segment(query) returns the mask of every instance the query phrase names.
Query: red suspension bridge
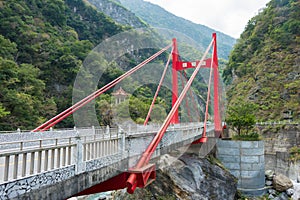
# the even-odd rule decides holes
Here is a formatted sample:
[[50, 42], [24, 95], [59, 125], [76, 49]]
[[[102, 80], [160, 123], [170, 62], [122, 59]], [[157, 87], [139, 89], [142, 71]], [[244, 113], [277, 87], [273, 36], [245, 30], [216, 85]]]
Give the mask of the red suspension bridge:
[[[33, 130], [31, 132], [45, 132], [52, 127], [84, 106], [134, 73], [172, 47], [172, 50], [167, 62], [151, 104], [150, 108], [144, 123], [145, 127], [147, 126], [154, 104], [166, 74], [167, 68], [172, 58], [172, 107], [162, 125], [156, 130], [154, 136], [145, 149], [134, 166], [128, 166], [128, 170], [124, 172], [116, 174], [112, 177], [91, 187], [82, 188], [81, 191], [74, 192], [71, 196], [90, 194], [95, 193], [119, 189], [127, 188], [128, 193], [133, 193], [137, 187], [143, 188], [150, 183], [155, 180], [156, 174], [156, 168], [155, 163], [150, 163], [159, 145], [168, 131], [170, 124], [175, 125], [180, 124], [178, 108], [182, 103], [184, 98], [188, 95], [194, 79], [201, 68], [207, 68], [210, 70], [208, 84], [206, 104], [205, 108], [204, 121], [201, 128], [202, 133], [197, 132], [200, 137], [193, 137], [197, 139], [191, 141], [192, 144], [203, 143], [207, 142], [208, 120], [208, 114], [210, 98], [210, 92], [211, 84], [213, 84], [213, 101], [214, 127], [215, 137], [222, 137], [222, 129], [220, 113], [219, 94], [219, 77], [216, 34], [214, 32], [210, 43], [201, 59], [196, 61], [182, 61], [179, 55], [176, 38], [172, 39], [172, 44], [168, 45], [133, 68], [106, 85], [76, 103], [72, 106]], [[84, 154], [85, 158], [79, 161], [81, 148], [89, 148], [88, 143], [81, 144], [77, 142], [76, 150], [77, 154], [75, 161], [75, 174], [84, 171], [79, 163], [88, 159], [88, 154]], [[194, 71], [184, 86], [180, 94], [178, 91], [179, 74], [182, 81], [182, 75], [186, 77], [185, 69], [194, 68]], [[61, 152], [60, 148], [62, 148], [64, 157], [68, 155], [71, 157], [71, 151], [73, 144], [70, 138], [69, 146], [55, 147], [56, 149], [52, 152]], [[5, 154], [4, 184], [9, 178], [9, 162], [10, 154]], [[48, 159], [48, 150], [43, 153], [44, 151], [41, 141], [38, 153], [39, 165], [43, 159]], [[94, 151], [96, 155], [100, 144], [104, 140], [98, 143], [93, 143], [88, 151]], [[14, 171], [13, 180], [18, 180], [18, 167], [14, 166]], [[113, 147], [109, 147], [108, 142], [106, 147], [104, 144], [104, 149], [107, 148], [107, 152], [111, 152], [118, 151]], [[43, 164], [46, 173], [48, 170], [48, 161]], [[212, 48], [212, 58], [206, 58]], [[26, 170], [22, 169], [23, 172], [21, 177], [26, 177]], [[113, 146], [120, 148], [117, 140]], [[21, 147], [20, 154], [26, 155]], [[19, 157], [15, 157], [15, 161], [18, 164]], [[70, 158], [69, 166], [72, 166], [72, 159]], [[39, 170], [37, 172], [41, 172], [41, 166], [37, 165]], [[55, 153], [51, 154], [54, 160]], [[116, 139], [121, 140], [117, 134]], [[197, 103], [193, 100], [194, 107]], [[70, 149], [69, 154], [65, 149]], [[31, 150], [31, 156], [35, 154]], [[60, 162], [56, 165], [60, 168]], [[57, 159], [53, 163], [59, 161]], [[94, 137], [95, 142], [97, 137]]]

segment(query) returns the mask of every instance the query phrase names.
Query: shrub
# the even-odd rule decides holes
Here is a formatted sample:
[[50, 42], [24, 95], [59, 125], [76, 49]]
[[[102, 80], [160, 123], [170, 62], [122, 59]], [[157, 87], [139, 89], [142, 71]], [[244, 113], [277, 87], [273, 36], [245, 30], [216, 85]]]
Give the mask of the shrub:
[[255, 132], [249, 134], [235, 135], [233, 137], [234, 140], [252, 141], [256, 141], [261, 140], [261, 138], [259, 134]]
[[290, 156], [289, 159], [292, 161], [296, 161], [300, 160], [300, 147], [295, 146], [289, 149]]

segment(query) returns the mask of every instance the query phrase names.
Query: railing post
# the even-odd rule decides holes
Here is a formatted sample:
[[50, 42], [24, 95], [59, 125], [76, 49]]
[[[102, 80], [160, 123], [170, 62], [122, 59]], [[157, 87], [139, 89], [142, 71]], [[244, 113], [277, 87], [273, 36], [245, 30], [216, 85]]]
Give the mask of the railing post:
[[75, 137], [76, 143], [76, 154], [75, 161], [76, 165], [75, 169], [75, 173], [78, 174], [82, 173], [84, 170], [83, 153], [83, 146], [82, 141], [77, 131], [77, 136]]
[[34, 166], [35, 156], [35, 152], [31, 152], [31, 155], [30, 160], [31, 158], [30, 163], [30, 174], [31, 176], [34, 172]]
[[120, 146], [119, 144], [120, 148], [119, 151], [121, 151], [121, 155], [122, 159], [126, 158], [127, 154], [126, 149], [126, 137], [125, 132], [121, 130], [121, 127], [120, 129], [119, 134], [121, 137], [119, 141], [120, 141]]
[[96, 127], [92, 126], [92, 131], [93, 135], [97, 134], [95, 132], [95, 128]]
[[171, 124], [171, 131], [174, 132], [175, 130], [175, 125], [173, 124]]
[[120, 137], [119, 136], [119, 132], [121, 131], [119, 126], [117, 126], [117, 134], [116, 138]]
[[23, 159], [22, 164], [22, 176], [23, 178], [26, 174], [26, 169], [27, 157], [27, 153], [23, 153], [22, 161]]
[[9, 176], [9, 164], [10, 156], [8, 155], [9, 156], [5, 156], [5, 160], [4, 173], [4, 181], [7, 181]]
[[106, 127], [106, 134], [107, 136], [110, 132], [110, 128], [108, 124]]

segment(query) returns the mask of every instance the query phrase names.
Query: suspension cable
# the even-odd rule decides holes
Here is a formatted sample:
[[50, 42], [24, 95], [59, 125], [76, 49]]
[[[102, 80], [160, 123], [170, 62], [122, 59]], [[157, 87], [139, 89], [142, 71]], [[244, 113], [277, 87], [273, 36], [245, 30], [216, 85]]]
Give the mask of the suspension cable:
[[77, 110], [85, 105], [106, 91], [114, 86], [133, 73], [138, 70], [157, 57], [168, 49], [173, 45], [171, 44], [170, 44], [159, 51], [142, 62], [133, 68], [106, 85], [91, 94], [78, 102], [64, 111], [54, 117], [38, 127], [31, 132], [42, 131], [44, 131], [48, 129], [64, 119], [73, 113]]
[[[190, 108], [188, 102], [188, 96], [186, 96], [185, 100], [185, 104], [187, 109], [188, 117], [191, 123], [193, 121], [191, 115]], [[183, 78], [182, 71], [180, 71], [180, 78], [182, 86], [182, 88], [184, 88], [184, 84], [186, 84], [185, 80]]]
[[[192, 90], [189, 90], [189, 94], [192, 101], [192, 103], [195, 109], [196, 114], [198, 117], [197, 118], [200, 123], [201, 120], [200, 113], [198, 109], [197, 110], [197, 105], [193, 96]], [[183, 71], [184, 77], [185, 77], [185, 81], [189, 79], [188, 78], [187, 75], [185, 71]]]
[[[165, 133], [167, 128], [170, 124], [171, 120], [182, 101], [187, 92], [191, 85], [194, 79], [201, 67], [202, 62], [203, 63], [204, 59], [206, 56], [213, 43], [213, 41], [211, 41], [210, 45], [209, 45], [204, 54], [201, 60], [198, 64], [192, 75], [183, 90], [166, 118], [163, 124], [149, 145], [142, 155], [136, 166], [134, 167], [138, 169], [148, 163], [153, 153], [154, 152]], [[128, 193], [133, 193], [133, 192], [137, 186], [137, 179], [136, 181], [137, 176], [135, 173], [131, 173], [128, 179], [127, 180], [127, 189]]]
[[174, 48], [172, 48], [171, 53], [169, 55], [168, 60], [166, 64], [162, 75], [158, 86], [156, 92], [154, 96], [151, 104], [146, 118], [144, 122], [144, 125], [147, 125], [149, 119], [153, 108], [154, 106], [154, 104], [158, 95], [158, 93], [161, 87], [163, 81], [166, 74], [167, 70]]

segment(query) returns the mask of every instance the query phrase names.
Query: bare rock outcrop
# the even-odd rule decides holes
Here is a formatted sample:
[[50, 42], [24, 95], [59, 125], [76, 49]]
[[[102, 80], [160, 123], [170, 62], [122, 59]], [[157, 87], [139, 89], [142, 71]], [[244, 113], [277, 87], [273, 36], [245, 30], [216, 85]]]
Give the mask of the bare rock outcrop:
[[117, 195], [116, 199], [159, 199], [162, 197], [167, 197], [170, 199], [185, 199], [196, 200], [229, 199], [234, 199], [237, 191], [237, 181], [235, 177], [216, 163], [212, 162], [207, 159], [201, 159], [195, 156], [186, 154], [171, 163], [167, 161], [173, 158], [167, 154], [159, 163], [168, 164], [166, 167], [159, 166], [159, 170], [157, 172], [156, 180], [144, 189], [137, 189], [133, 195], [131, 196], [125, 193]]

